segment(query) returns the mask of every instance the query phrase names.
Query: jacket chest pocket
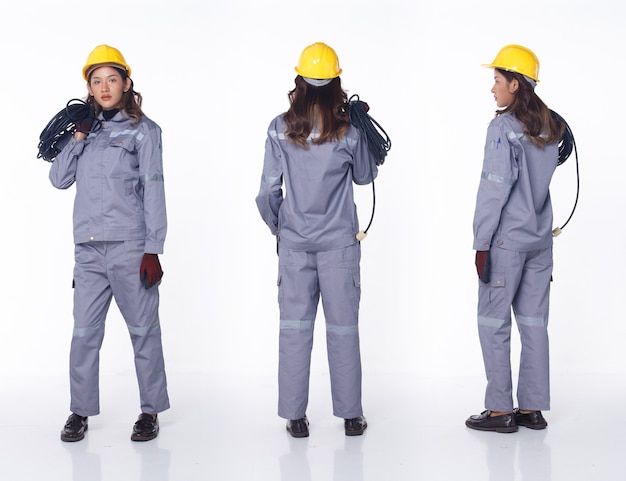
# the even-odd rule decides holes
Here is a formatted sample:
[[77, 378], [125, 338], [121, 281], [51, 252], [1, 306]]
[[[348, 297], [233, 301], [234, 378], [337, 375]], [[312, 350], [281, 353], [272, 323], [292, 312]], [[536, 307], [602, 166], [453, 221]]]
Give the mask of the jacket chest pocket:
[[111, 168], [111, 175], [124, 178], [130, 174], [138, 172], [139, 168], [139, 164], [137, 146], [135, 138], [132, 136], [121, 136], [111, 139], [108, 150], [110, 151], [112, 163]]

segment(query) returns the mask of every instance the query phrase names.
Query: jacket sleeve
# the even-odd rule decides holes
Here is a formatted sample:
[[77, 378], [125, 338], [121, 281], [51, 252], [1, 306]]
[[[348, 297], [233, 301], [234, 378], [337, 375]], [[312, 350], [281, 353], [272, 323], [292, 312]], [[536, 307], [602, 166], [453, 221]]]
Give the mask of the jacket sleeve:
[[347, 138], [347, 142], [354, 144], [353, 159], [353, 165], [352, 174], [354, 183], [361, 185], [365, 185], [371, 183], [377, 176], [378, 170], [375, 159], [369, 151], [365, 137], [359, 131], [355, 129], [358, 135], [356, 141], [351, 138]]
[[53, 186], [59, 189], [66, 189], [73, 185], [76, 179], [77, 164], [78, 160], [84, 149], [85, 145], [85, 140], [70, 139], [70, 141], [57, 156], [51, 166], [49, 174], [49, 178]]
[[281, 150], [278, 139], [278, 132], [270, 127], [265, 145], [265, 153], [263, 170], [259, 192], [256, 198], [256, 202], [260, 215], [269, 228], [272, 234], [278, 235], [278, 215], [280, 207], [283, 201], [283, 193], [282, 189], [283, 177], [281, 158]]
[[143, 182], [143, 193], [144, 213], [146, 228], [146, 234], [144, 251], [147, 253], [162, 254], [167, 230], [167, 223], [162, 154], [161, 129], [156, 124], [148, 127], [146, 134], [139, 145], [138, 152], [140, 183]]
[[500, 122], [492, 122], [488, 129], [485, 147], [483, 166], [478, 190], [473, 224], [474, 234], [473, 249], [478, 250], [490, 250], [492, 239], [499, 225], [502, 212], [508, 200], [512, 188], [518, 177], [518, 164], [515, 154], [515, 150], [509, 141], [506, 127]]

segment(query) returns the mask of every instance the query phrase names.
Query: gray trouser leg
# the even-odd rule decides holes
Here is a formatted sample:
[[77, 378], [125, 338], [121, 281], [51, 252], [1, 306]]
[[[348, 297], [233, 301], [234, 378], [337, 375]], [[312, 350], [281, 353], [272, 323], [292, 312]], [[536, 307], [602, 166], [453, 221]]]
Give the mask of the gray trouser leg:
[[358, 325], [358, 317], [360, 297], [360, 244], [356, 244], [342, 249], [319, 253], [318, 258], [318, 269], [323, 307], [326, 320], [326, 337], [333, 403], [333, 414], [341, 418], [354, 418], [363, 414], [361, 400], [362, 396], [361, 387], [362, 377]]
[[142, 241], [126, 241], [115, 245], [119, 249], [114, 258], [109, 260], [111, 272], [110, 278], [114, 298], [125, 320], [129, 331], [134, 352], [135, 367], [139, 388], [141, 411], [145, 413], [158, 413], [170, 408], [169, 402], [161, 338], [161, 331], [158, 312], [159, 300], [158, 284], [146, 290], [141, 282], [139, 273], [144, 247]]
[[[487, 379], [487, 385], [485, 399], [485, 408], [493, 411], [508, 412], [513, 410], [510, 350], [511, 321], [481, 317], [479, 321], [479, 335]], [[497, 324], [497, 320], [503, 323]]]
[[299, 419], [305, 415], [308, 402], [311, 354], [313, 343], [313, 332], [319, 297], [319, 287], [316, 267], [315, 254], [291, 251], [281, 248], [279, 255], [279, 294], [280, 320], [279, 351], [279, 385], [278, 416], [287, 419]]
[[549, 347], [548, 326], [550, 285], [553, 265], [552, 260], [552, 249], [546, 249], [541, 251], [527, 253], [524, 270], [518, 291], [513, 302], [513, 308], [520, 332], [522, 346], [517, 396], [520, 409], [527, 410], [550, 410]]
[[105, 331], [105, 320], [112, 297], [111, 289], [106, 274], [104, 245], [100, 243], [75, 245], [74, 289], [74, 326], [70, 354], [70, 392], [71, 396], [70, 411], [83, 416], [90, 416], [99, 414], [100, 410], [99, 401], [99, 354]]

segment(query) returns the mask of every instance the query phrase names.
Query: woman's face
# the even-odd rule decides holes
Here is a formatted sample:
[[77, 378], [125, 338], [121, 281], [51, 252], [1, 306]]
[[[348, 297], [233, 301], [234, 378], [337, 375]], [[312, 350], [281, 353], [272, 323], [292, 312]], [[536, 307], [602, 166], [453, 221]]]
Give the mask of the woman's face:
[[498, 70], [494, 69], [494, 85], [491, 91], [494, 95], [494, 98], [497, 104], [498, 108], [504, 108], [508, 106], [512, 103], [519, 87], [518, 82], [515, 78], [509, 82]]
[[88, 86], [88, 91], [94, 98], [97, 103], [101, 106], [103, 110], [112, 110], [120, 107], [123, 93], [129, 90], [130, 86], [130, 78], [123, 81], [120, 73], [115, 68], [108, 66], [104, 66], [98, 68], [92, 72]]

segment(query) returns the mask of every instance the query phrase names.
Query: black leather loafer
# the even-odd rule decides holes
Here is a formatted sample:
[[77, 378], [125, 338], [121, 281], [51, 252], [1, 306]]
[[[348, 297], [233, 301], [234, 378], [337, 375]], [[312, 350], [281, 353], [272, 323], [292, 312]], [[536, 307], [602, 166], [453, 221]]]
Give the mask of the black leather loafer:
[[360, 416], [356, 418], [344, 419], [345, 436], [351, 436], [362, 435], [364, 431], [367, 427], [367, 423], [364, 416]]
[[309, 424], [308, 420], [306, 416], [302, 418], [294, 420], [287, 420], [286, 430], [290, 433], [292, 437], [296, 438], [309, 437], [309, 432], [308, 428]]
[[493, 431], [503, 433], [510, 433], [518, 431], [518, 427], [516, 423], [514, 414], [510, 413], [496, 416], [491, 416], [491, 411], [487, 410], [478, 415], [473, 415], [468, 418], [465, 423], [467, 427], [478, 430], [485, 431]]
[[157, 437], [159, 430], [159, 424], [157, 415], [142, 413], [139, 416], [133, 427], [133, 431], [131, 435], [131, 441], [148, 441]]
[[538, 430], [546, 428], [548, 424], [544, 417], [542, 415], [541, 411], [534, 411], [530, 413], [525, 414], [520, 412], [518, 407], [514, 412], [515, 421], [517, 425], [526, 427], [532, 429]]
[[74, 442], [82, 440], [85, 436], [85, 432], [88, 428], [88, 417], [79, 416], [79, 415], [72, 413], [68, 418], [60, 436], [61, 440], [65, 442]]

